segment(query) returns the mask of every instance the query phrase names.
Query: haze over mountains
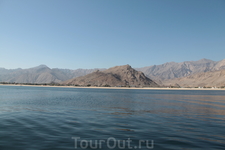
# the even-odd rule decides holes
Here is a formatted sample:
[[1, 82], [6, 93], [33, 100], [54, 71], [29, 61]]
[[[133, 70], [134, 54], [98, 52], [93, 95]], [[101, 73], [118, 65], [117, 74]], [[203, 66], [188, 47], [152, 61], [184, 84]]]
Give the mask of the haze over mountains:
[[7, 82], [26, 83], [43, 83], [60, 82], [73, 78], [85, 75], [97, 70], [103, 70], [101, 69], [78, 69], [74, 70], [66, 69], [61, 69], [55, 68], [51, 69], [45, 65], [41, 65], [39, 66], [27, 69], [8, 69], [0, 68], [0, 82]]
[[[192, 86], [202, 85], [211, 86], [209, 85], [217, 86], [222, 84], [215, 84], [209, 83], [209, 80], [203, 80], [203, 75], [208, 78], [207, 76], [209, 75], [217, 79], [219, 69], [220, 70], [225, 70], [225, 59], [220, 61], [214, 61], [207, 59], [203, 59], [196, 61], [187, 61], [178, 63], [174, 62], [170, 62], [159, 65], [155, 65], [141, 68], [134, 68], [138, 71], [142, 72], [149, 78], [161, 85], [176, 84], [176, 83], [183, 86], [188, 86], [189, 81]], [[28, 83], [43, 83], [60, 82], [68, 80], [77, 77], [83, 76], [91, 73], [98, 70], [102, 71], [106, 69], [78, 69], [74, 70], [66, 69], [61, 69], [55, 68], [51, 69], [45, 65], [41, 65], [36, 67], [27, 69], [8, 69], [0, 68], [0, 82], [5, 82]], [[224, 82], [225, 80], [221, 74], [219, 82]], [[191, 83], [198, 81], [200, 82], [197, 84], [191, 84]], [[209, 84], [202, 84], [202, 82], [208, 82]], [[195, 79], [192, 82], [190, 79], [191, 78]], [[188, 78], [181, 79], [186, 76]], [[211, 78], [210, 81], [215, 79]], [[208, 73], [205, 76], [204, 73]], [[191, 76], [189, 79], [187, 76]], [[202, 80], [198, 80], [200, 77]], [[101, 73], [103, 72], [99, 72], [99, 74]], [[220, 73], [223, 74], [223, 72]]]

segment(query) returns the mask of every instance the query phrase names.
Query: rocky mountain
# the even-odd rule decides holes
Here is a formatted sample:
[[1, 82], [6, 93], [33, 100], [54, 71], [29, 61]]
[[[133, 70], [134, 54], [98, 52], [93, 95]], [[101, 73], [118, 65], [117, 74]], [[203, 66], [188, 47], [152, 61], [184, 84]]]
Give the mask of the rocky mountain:
[[161, 81], [175, 78], [179, 78], [184, 77], [197, 73], [210, 71], [215, 70], [219, 70], [223, 68], [225, 68], [225, 59], [221, 61], [218, 62], [207, 59], [200, 59], [202, 60], [194, 61], [187, 61], [178, 63], [174, 62], [171, 62], [165, 63], [161, 65], [155, 65], [147, 67], [139, 68], [136, 69], [140, 71], [141, 71], [148, 77], [149, 77], [154, 80], [161, 80]]
[[[225, 70], [225, 59], [217, 62], [218, 61], [214, 61], [207, 59], [200, 59], [202, 60], [194, 61], [187, 61], [178, 63], [174, 62], [170, 62], [159, 65], [155, 65], [141, 68], [136, 68], [137, 71], [141, 71], [142, 72], [149, 78], [153, 80], [160, 85], [162, 85], [168, 80], [185, 77], [199, 73], [212, 71]], [[36, 67], [27, 69], [20, 69], [22, 68], [14, 69], [10, 69], [0, 68], [0, 82], [5, 82], [28, 83], [43, 83], [60, 82], [68, 80], [77, 77], [86, 75], [95, 71], [99, 69], [78, 69], [74, 70], [66, 69], [61, 69], [55, 68], [51, 69], [45, 65], [41, 65]], [[101, 71], [106, 69], [100, 69]]]
[[[44, 83], [59, 82], [63, 81], [76, 77], [85, 75], [97, 70], [99, 69], [76, 69], [78, 70], [61, 69], [55, 68], [51, 69], [45, 65], [41, 65], [39, 66], [27, 69], [8, 69], [0, 68], [0, 82], [6, 82], [25, 83]], [[105, 69], [100, 69], [103, 70]]]
[[100, 71], [98, 70], [90, 74], [80, 77], [79, 77], [62, 82], [62, 84], [77, 85], [88, 86], [86, 85], [97, 86], [124, 86], [143, 87], [158, 87], [158, 85], [153, 81], [145, 76], [142, 72], [134, 70], [130, 65], [126, 65], [122, 66], [119, 66], [113, 67], [103, 71]]
[[178, 85], [182, 87], [225, 87], [225, 70], [217, 70], [215, 71], [203, 72], [188, 76], [189, 77], [177, 78], [173, 79], [164, 81], [164, 84], [165, 86]]

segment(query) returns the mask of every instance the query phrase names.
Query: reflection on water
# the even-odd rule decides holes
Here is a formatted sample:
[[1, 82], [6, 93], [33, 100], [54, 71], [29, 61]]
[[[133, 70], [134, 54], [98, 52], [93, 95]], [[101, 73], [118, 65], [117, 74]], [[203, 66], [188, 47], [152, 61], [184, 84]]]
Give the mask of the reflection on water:
[[[74, 141], [71, 137], [79, 137], [86, 140], [103, 140], [112, 137], [122, 140], [128, 138], [132, 139], [131, 147], [137, 145], [140, 140], [155, 140], [154, 149], [225, 149], [224, 145], [225, 137], [223, 133], [225, 132], [225, 95], [224, 91], [188, 91], [154, 90], [135, 90], [95, 89], [60, 88], [38, 87], [27, 87], [5, 86], [0, 86], [0, 149], [66, 149], [74, 149]], [[149, 149], [146, 145], [140, 149]], [[110, 149], [105, 144], [103, 149]], [[83, 149], [79, 147], [75, 149]], [[91, 147], [86, 148], [91, 150]]]

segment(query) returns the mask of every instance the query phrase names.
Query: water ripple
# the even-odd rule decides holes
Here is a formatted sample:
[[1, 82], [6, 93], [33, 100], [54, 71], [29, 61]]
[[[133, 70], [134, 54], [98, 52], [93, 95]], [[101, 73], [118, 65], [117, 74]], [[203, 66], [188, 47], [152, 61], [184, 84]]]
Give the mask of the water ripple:
[[[0, 86], [0, 150], [17, 149], [17, 150], [44, 149], [74, 149], [74, 141], [71, 137], [80, 137], [81, 140], [107, 140], [110, 136], [118, 140], [124, 140], [131, 139], [133, 148], [139, 144], [140, 140], [154, 140], [154, 149], [224, 149], [225, 139], [224, 133], [225, 123], [225, 93], [218, 91], [199, 91], [143, 90], [118, 90], [61, 88], [29, 87], [10, 87]], [[108, 145], [103, 145], [103, 149], [109, 149]], [[148, 149], [147, 145], [142, 145], [142, 149]], [[97, 142], [98, 147], [101, 144]], [[87, 149], [91, 149], [90, 145]], [[83, 149], [79, 147], [76, 149]]]

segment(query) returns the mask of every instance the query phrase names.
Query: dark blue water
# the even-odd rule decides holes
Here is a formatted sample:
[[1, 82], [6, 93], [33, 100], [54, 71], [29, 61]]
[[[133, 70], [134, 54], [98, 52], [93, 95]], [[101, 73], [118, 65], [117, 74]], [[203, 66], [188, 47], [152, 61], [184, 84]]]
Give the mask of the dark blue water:
[[186, 91], [166, 90], [104, 89], [55, 88], [47, 87], [0, 86], [0, 150], [61, 150], [84, 149], [169, 149], [182, 149], [186, 150], [193, 149], [225, 149], [225, 91]]

